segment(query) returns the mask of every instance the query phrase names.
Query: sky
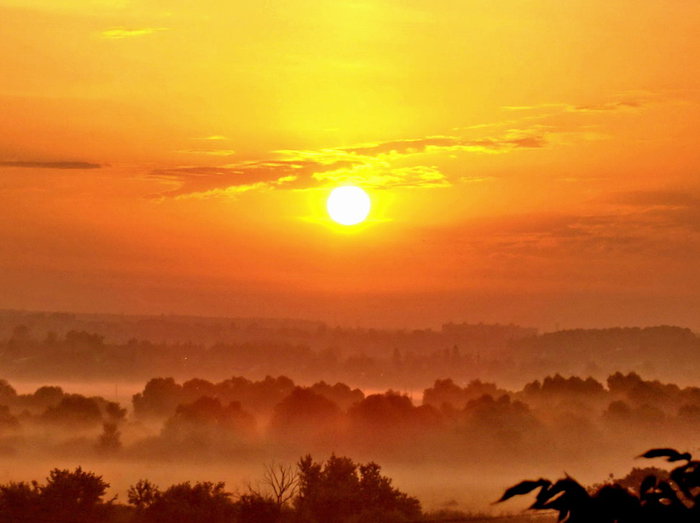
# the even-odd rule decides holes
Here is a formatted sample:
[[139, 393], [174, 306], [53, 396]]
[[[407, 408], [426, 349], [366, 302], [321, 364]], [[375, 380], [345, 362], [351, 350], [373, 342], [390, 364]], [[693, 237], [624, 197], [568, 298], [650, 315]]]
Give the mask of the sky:
[[[700, 4], [693, 0], [342, 0], [332, 1], [0, 0], [0, 308], [101, 312], [314, 318], [345, 325], [424, 327], [451, 321], [515, 322], [545, 329], [619, 325], [677, 324], [700, 329], [700, 19]], [[367, 222], [350, 228], [331, 223], [324, 202], [334, 186], [356, 184], [368, 191], [374, 206]]]

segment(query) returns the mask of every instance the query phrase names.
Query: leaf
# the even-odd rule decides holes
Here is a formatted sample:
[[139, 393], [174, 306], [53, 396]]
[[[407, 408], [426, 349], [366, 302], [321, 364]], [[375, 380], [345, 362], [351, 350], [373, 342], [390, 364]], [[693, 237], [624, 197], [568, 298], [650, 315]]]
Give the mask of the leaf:
[[588, 498], [589, 496], [585, 488], [580, 483], [568, 476], [563, 479], [558, 480], [551, 488], [551, 494], [553, 495], [557, 493], [562, 492], [582, 498]]
[[528, 494], [537, 488], [547, 488], [551, 483], [550, 481], [543, 479], [537, 480], [525, 480], [507, 489], [499, 500], [494, 503], [501, 503], [515, 496]]
[[676, 492], [670, 484], [665, 481], [661, 481], [657, 486], [660, 492], [659, 500], [667, 500], [668, 504], [679, 507], [683, 507], [683, 504], [680, 500]]
[[658, 480], [656, 476], [652, 475], [647, 475], [641, 483], [639, 489], [640, 495], [644, 494], [657, 486]]
[[675, 483], [679, 490], [680, 489], [683, 494], [689, 497], [692, 497], [691, 489], [696, 486], [689, 481], [691, 478], [687, 466], [682, 467], [678, 467], [674, 469], [670, 472], [670, 477]]
[[688, 452], [681, 453], [674, 449], [670, 448], [654, 448], [656, 449], [651, 449], [642, 454], [638, 457], [650, 459], [653, 458], [663, 457], [667, 458], [667, 461], [672, 462], [684, 460], [691, 461], [691, 456]]

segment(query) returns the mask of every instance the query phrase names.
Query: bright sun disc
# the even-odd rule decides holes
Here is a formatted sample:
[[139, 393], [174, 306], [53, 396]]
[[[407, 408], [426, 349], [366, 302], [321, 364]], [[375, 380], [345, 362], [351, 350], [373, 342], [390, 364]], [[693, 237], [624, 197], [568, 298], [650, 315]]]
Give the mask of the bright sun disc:
[[328, 212], [332, 220], [342, 225], [355, 225], [360, 223], [366, 219], [370, 211], [371, 203], [369, 196], [364, 190], [356, 186], [346, 186], [333, 189], [330, 194], [326, 204]]

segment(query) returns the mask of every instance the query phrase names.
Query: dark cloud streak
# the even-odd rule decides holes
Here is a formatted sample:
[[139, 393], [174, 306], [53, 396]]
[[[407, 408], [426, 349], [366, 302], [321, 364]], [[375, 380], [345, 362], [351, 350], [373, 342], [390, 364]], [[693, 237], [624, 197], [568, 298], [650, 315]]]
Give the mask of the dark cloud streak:
[[55, 169], [74, 170], [97, 169], [103, 167], [99, 164], [79, 161], [54, 161], [50, 162], [32, 161], [0, 161], [0, 167], [22, 168]]

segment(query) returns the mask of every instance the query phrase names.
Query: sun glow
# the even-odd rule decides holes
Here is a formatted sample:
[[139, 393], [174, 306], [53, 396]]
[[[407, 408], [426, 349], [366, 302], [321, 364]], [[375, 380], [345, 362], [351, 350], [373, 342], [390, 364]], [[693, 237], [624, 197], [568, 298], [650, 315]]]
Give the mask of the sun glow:
[[367, 217], [370, 211], [371, 205], [371, 201], [368, 194], [362, 189], [356, 186], [343, 186], [332, 190], [327, 200], [326, 205], [328, 213], [332, 220], [339, 224], [349, 226], [358, 224], [364, 221]]

